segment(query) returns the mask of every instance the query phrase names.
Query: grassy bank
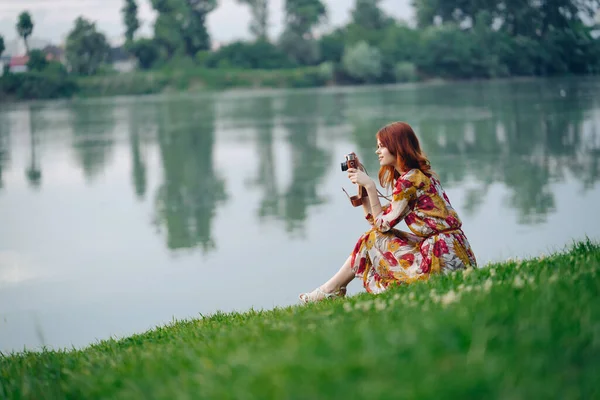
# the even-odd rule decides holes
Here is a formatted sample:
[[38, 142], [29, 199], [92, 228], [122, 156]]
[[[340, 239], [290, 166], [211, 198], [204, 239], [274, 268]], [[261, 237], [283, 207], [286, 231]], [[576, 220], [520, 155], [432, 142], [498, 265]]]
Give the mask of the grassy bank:
[[202, 90], [217, 90], [231, 88], [297, 88], [326, 86], [331, 79], [331, 71], [327, 71], [326, 68], [317, 66], [288, 69], [271, 70], [231, 69], [209, 69], [205, 68], [183, 69], [170, 69], [150, 71], [139, 71], [110, 75], [79, 78], [77, 81], [79, 89], [78, 95], [85, 97], [121, 95], [133, 95]]
[[549, 257], [495, 264], [480, 270], [463, 272], [392, 290], [379, 296], [365, 294], [304, 307], [296, 306], [266, 311], [212, 315], [201, 319], [177, 323], [119, 341], [105, 341], [80, 351], [31, 353], [10, 355], [0, 358], [0, 398], [108, 398], [112, 399], [155, 398], [259, 399], [272, 398], [314, 399], [319, 398], [451, 398], [562, 399], [599, 398], [600, 387], [600, 245], [588, 241], [575, 244], [566, 251]]

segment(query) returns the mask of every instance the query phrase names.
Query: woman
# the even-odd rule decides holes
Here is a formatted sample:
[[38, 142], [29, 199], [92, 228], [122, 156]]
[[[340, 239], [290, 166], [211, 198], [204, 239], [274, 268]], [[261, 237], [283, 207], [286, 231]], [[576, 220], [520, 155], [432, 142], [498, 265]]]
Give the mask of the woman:
[[[409, 124], [402, 122], [394, 122], [382, 128], [377, 134], [377, 153], [380, 163], [379, 180], [382, 187], [392, 187], [392, 201], [382, 208], [375, 183], [364, 171], [348, 168], [348, 176], [351, 182], [365, 188], [367, 195], [362, 200], [365, 217], [373, 228], [360, 237], [352, 253], [337, 273], [321, 286], [309, 293], [300, 294], [300, 300], [304, 303], [318, 301], [326, 298], [341, 297], [346, 294], [346, 285], [356, 277], [362, 279], [364, 288], [370, 293], [379, 293], [394, 285], [411, 283], [420, 280], [426, 280], [430, 275], [476, 266], [476, 260], [469, 243], [461, 228], [462, 224], [424, 154], [421, 150], [419, 141]], [[401, 231], [394, 227], [403, 219], [412, 233]]]

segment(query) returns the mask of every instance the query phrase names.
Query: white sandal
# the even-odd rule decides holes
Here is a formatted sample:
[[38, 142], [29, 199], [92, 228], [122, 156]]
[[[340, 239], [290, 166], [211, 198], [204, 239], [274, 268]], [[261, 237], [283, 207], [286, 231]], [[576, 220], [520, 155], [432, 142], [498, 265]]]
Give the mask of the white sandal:
[[[309, 293], [303, 293], [299, 295], [299, 299], [303, 304], [307, 304], [311, 302], [317, 302], [322, 300], [336, 298], [340, 298], [345, 297], [346, 293], [346, 287], [344, 286], [333, 292], [329, 293], [325, 292], [319, 287]], [[316, 300], [311, 299], [310, 295], [316, 292], [319, 295], [324, 296]]]

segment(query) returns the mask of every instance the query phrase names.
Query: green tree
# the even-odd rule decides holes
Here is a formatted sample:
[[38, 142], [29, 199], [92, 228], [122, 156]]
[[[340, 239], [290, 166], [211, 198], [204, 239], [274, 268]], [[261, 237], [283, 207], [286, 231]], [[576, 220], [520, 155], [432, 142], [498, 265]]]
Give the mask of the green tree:
[[43, 71], [47, 67], [49, 63], [46, 59], [44, 52], [38, 49], [35, 49], [30, 52], [29, 56], [29, 60], [27, 64], [28, 70], [35, 71]]
[[187, 55], [193, 57], [198, 51], [209, 50], [211, 49], [211, 39], [206, 26], [206, 19], [209, 13], [213, 11], [217, 6], [217, 0], [185, 0], [190, 11], [189, 18], [189, 22], [183, 31], [183, 35], [185, 42]]
[[286, 0], [285, 5], [285, 21], [286, 27], [280, 38], [280, 45], [285, 52], [289, 55], [292, 60], [301, 64], [313, 64], [317, 62], [320, 57], [318, 43], [314, 40], [313, 29], [327, 18], [327, 8], [321, 0]]
[[337, 63], [341, 62], [345, 46], [345, 33], [340, 27], [332, 32], [324, 35], [319, 38], [319, 46], [320, 50], [321, 62], [331, 61], [332, 62]]
[[467, 78], [475, 76], [474, 64], [473, 60], [476, 57], [480, 50], [476, 48], [472, 35], [467, 32], [462, 31], [457, 25], [448, 23], [438, 27], [432, 26], [424, 30], [422, 37], [421, 48], [419, 57], [416, 62], [418, 68], [426, 74], [433, 76]]
[[124, 6], [121, 10], [123, 16], [124, 22], [126, 29], [125, 35], [127, 43], [132, 41], [136, 31], [140, 27], [140, 23], [138, 19], [137, 14], [138, 8], [135, 0], [125, 0]]
[[160, 49], [162, 58], [169, 58], [176, 54], [185, 54], [184, 43], [181, 31], [181, 26], [178, 22], [176, 15], [178, 14], [177, 5], [182, 2], [179, 0], [151, 0], [153, 8], [157, 11], [157, 16], [154, 25], [154, 38]]
[[5, 49], [5, 46], [4, 39], [0, 34], [0, 56], [1, 56]]
[[365, 29], [372, 30], [379, 30], [384, 28], [394, 21], [386, 15], [381, 8], [380, 5], [381, 0], [356, 0], [355, 6], [351, 13], [353, 23], [358, 25]]
[[211, 46], [211, 40], [206, 25], [206, 19], [209, 13], [213, 11], [217, 5], [217, 0], [152, 0], [153, 7], [158, 13], [155, 23], [154, 30], [154, 36], [162, 51], [163, 58], [169, 58], [175, 55], [187, 56], [193, 58], [198, 51], [210, 50]]
[[413, 0], [413, 6], [415, 11], [418, 27], [425, 27], [434, 25], [437, 19], [443, 23], [455, 23], [460, 25], [471, 26], [475, 25], [477, 19], [477, 15], [482, 11], [489, 11], [492, 15], [497, 16], [500, 10], [507, 7], [507, 1], [511, 1], [515, 2], [514, 8], [521, 9], [529, 7], [529, 1], [515, 0], [506, 0], [502, 1], [492, 0], [455, 0], [451, 1], [443, 0]]
[[23, 12], [18, 16], [18, 21], [16, 27], [18, 35], [23, 38], [26, 49], [27, 54], [29, 54], [29, 49], [28, 45], [27, 38], [32, 34], [34, 26], [29, 12]]
[[94, 75], [98, 69], [107, 59], [109, 54], [110, 48], [104, 35], [96, 30], [95, 24], [79, 16], [75, 22], [75, 26], [68, 36], [66, 43], [66, 58], [69, 65], [74, 73], [84, 75]]
[[291, 67], [293, 66], [285, 53], [275, 45], [269, 42], [260, 40], [251, 43], [236, 41], [221, 47], [216, 51], [212, 52], [205, 60], [204, 65], [211, 68], [225, 67], [223, 68], [232, 67], [246, 69], [277, 69]]
[[382, 57], [380, 52], [377, 48], [369, 46], [366, 42], [362, 41], [351, 47], [347, 48], [344, 54], [342, 62], [345, 70], [351, 77], [361, 82], [374, 82], [382, 75]]
[[436, 6], [437, 0], [413, 0], [411, 3], [415, 12], [415, 17], [417, 24], [417, 28], [424, 28], [433, 25], [435, 20], [436, 14]]
[[285, 21], [288, 27], [297, 32], [312, 34], [312, 29], [324, 20], [327, 16], [327, 8], [321, 0], [286, 0], [285, 7]]
[[268, 22], [269, 18], [268, 7], [268, 0], [238, 0], [239, 3], [249, 6], [251, 14], [251, 20], [249, 28], [250, 32], [255, 38], [257, 40], [268, 41]]
[[128, 51], [138, 60], [138, 66], [142, 69], [148, 69], [152, 67], [159, 57], [159, 50], [157, 45], [153, 39], [149, 39], [143, 38], [144, 39], [139, 39], [131, 43], [127, 46]]

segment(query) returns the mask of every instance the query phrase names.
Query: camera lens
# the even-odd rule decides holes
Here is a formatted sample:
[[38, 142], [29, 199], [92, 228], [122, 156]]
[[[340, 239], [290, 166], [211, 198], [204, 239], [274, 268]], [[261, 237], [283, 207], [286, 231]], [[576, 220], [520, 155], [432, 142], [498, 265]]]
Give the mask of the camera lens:
[[343, 171], [347, 171], [348, 169], [348, 167], [347, 162], [342, 162], [341, 165], [341, 170]]

